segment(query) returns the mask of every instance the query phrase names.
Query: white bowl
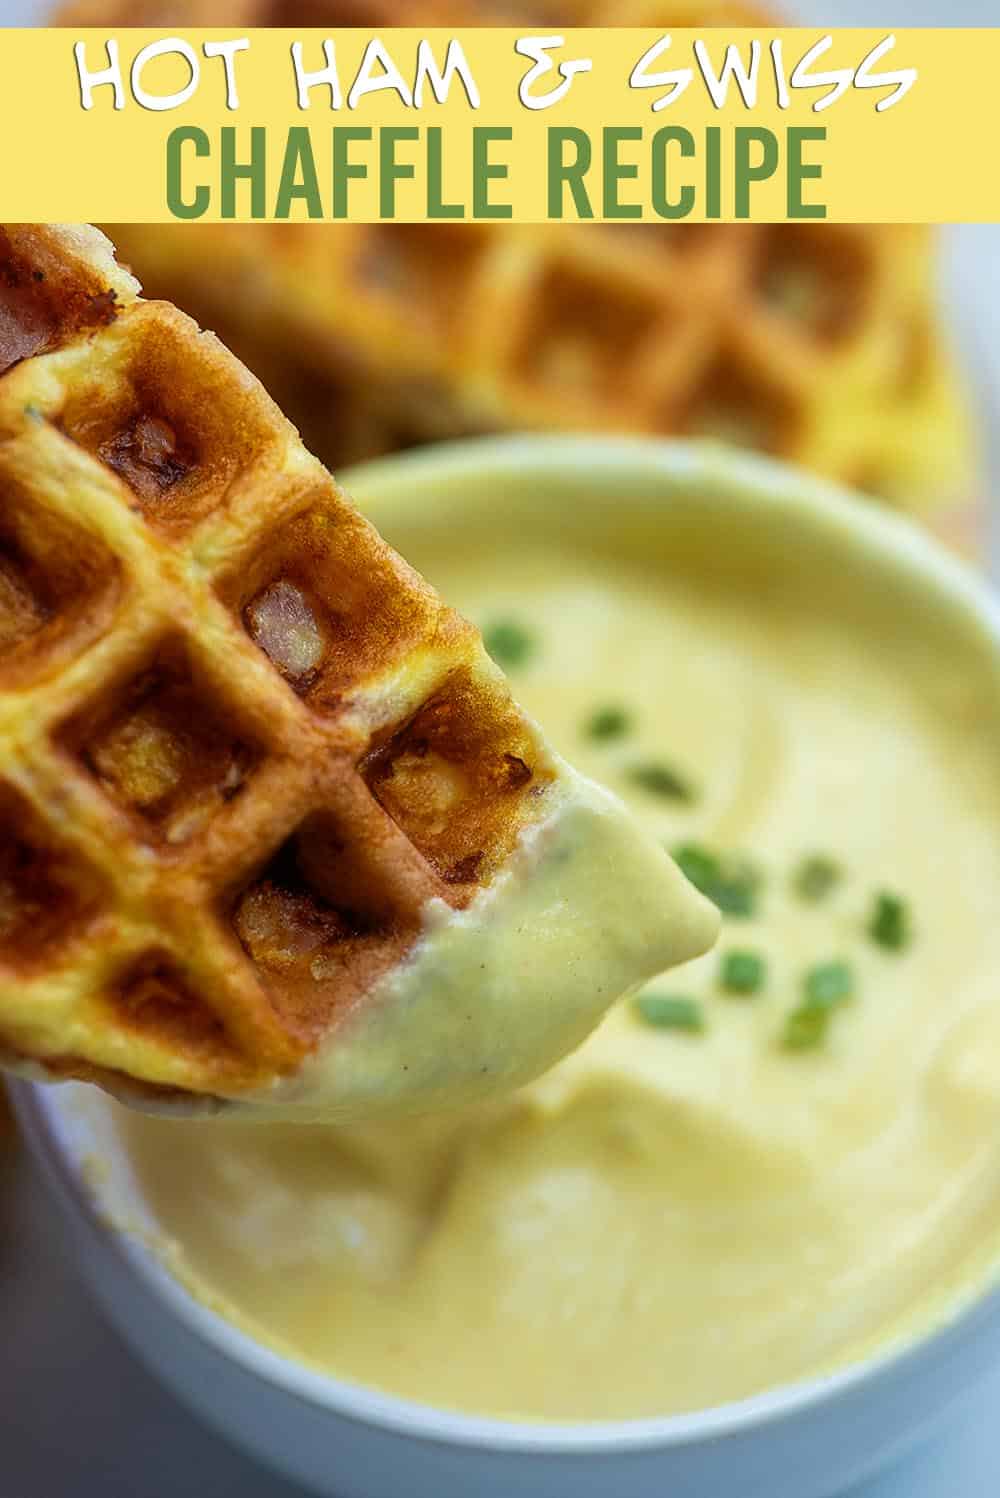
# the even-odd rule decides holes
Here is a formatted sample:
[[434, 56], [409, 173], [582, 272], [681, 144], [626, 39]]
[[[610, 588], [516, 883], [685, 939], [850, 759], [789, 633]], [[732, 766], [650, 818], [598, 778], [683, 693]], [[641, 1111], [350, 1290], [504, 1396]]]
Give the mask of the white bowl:
[[[875, 1471], [931, 1429], [1000, 1356], [1000, 1292], [990, 1289], [957, 1308], [935, 1330], [845, 1370], [700, 1413], [628, 1422], [558, 1425], [472, 1417], [435, 1410], [312, 1371], [255, 1342], [188, 1294], [150, 1247], [151, 1221], [104, 1113], [81, 1087], [46, 1088], [19, 1082], [11, 1090], [26, 1139], [57, 1194], [80, 1264], [108, 1315], [137, 1354], [181, 1399], [220, 1431], [277, 1469], [331, 1498], [562, 1498], [831, 1498]], [[1000, 678], [1000, 611], [984, 584], [908, 523], [787, 468], [713, 448], [626, 440], [529, 438], [471, 442], [369, 465], [346, 480], [364, 503], [377, 501], [380, 518], [392, 512], [394, 495], [412, 505], [440, 488], [472, 492], [487, 465], [497, 506], [569, 487], [583, 510], [627, 493], [630, 504], [687, 508], [715, 504], [720, 513], [767, 509], [785, 525], [819, 527], [835, 548], [857, 546], [857, 563], [883, 568], [900, 583], [902, 606], [920, 589], [958, 601], [995, 651]]]

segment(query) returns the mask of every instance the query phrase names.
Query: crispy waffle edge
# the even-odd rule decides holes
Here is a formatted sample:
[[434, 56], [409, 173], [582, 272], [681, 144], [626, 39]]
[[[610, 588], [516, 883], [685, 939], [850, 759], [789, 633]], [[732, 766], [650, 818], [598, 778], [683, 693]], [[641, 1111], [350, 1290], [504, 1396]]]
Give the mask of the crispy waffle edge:
[[257, 382], [217, 340], [167, 303], [144, 301], [99, 234], [82, 226], [6, 226], [0, 239], [10, 349], [24, 348], [0, 379], [0, 1046], [18, 1063], [54, 1077], [93, 1080], [125, 1099], [167, 1106], [193, 1094], [205, 1100], [258, 1093], [294, 1071], [321, 1040], [362, 1006], [379, 979], [414, 948], [429, 899], [462, 908], [493, 880], [527, 824], [541, 817], [556, 770], [536, 732], [516, 707], [474, 628], [455, 614], [358, 514]]

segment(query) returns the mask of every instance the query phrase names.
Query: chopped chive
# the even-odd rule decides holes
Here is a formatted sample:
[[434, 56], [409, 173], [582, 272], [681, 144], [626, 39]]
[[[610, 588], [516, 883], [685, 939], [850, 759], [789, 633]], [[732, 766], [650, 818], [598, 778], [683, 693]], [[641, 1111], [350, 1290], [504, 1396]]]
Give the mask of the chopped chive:
[[748, 918], [754, 916], [761, 879], [759, 871], [746, 860], [734, 857], [722, 858], [699, 844], [685, 843], [673, 850], [673, 856], [681, 870], [693, 885], [714, 902], [723, 914], [738, 918]]
[[722, 877], [711, 897], [724, 915], [747, 918], [755, 913], [757, 895], [761, 881], [760, 873], [752, 864], [745, 860], [734, 858], [723, 864]]
[[721, 872], [718, 858], [700, 845], [692, 843], [685, 843], [673, 850], [673, 858], [689, 881], [704, 894], [709, 894], [710, 888], [720, 880]]
[[488, 652], [495, 662], [504, 669], [512, 669], [524, 664], [534, 652], [536, 645], [535, 637], [514, 619], [497, 619], [483, 628], [483, 641]]
[[695, 792], [691, 783], [670, 766], [662, 762], [645, 762], [631, 766], [628, 772], [629, 779], [638, 787], [652, 794], [677, 801], [690, 802], [695, 799]]
[[889, 950], [898, 951], [907, 945], [910, 935], [908, 908], [903, 900], [888, 892], [882, 891], [876, 895], [868, 929], [869, 936], [879, 945]]
[[807, 1007], [824, 1010], [830, 1010], [851, 997], [854, 991], [854, 977], [850, 966], [842, 961], [829, 961], [810, 968], [803, 978], [803, 990], [804, 1002]]
[[850, 966], [842, 961], [836, 960], [816, 965], [806, 972], [803, 979], [803, 998], [799, 1005], [787, 1014], [782, 1035], [782, 1044], [788, 1049], [798, 1050], [815, 1048], [824, 1040], [833, 1015], [838, 1006], [850, 998], [854, 991], [854, 977]]
[[586, 736], [594, 740], [605, 741], [623, 737], [629, 730], [631, 726], [630, 716], [623, 708], [615, 706], [606, 706], [595, 711], [588, 720], [585, 728]]
[[835, 861], [823, 855], [812, 855], [803, 859], [795, 871], [792, 882], [796, 894], [804, 900], [816, 902], [827, 896], [841, 877], [841, 869]]
[[831, 1016], [831, 1010], [806, 1003], [790, 1011], [786, 1016], [781, 1037], [782, 1046], [790, 1050], [804, 1050], [818, 1047], [825, 1038]]
[[765, 959], [759, 954], [744, 950], [732, 950], [722, 955], [719, 971], [719, 983], [729, 993], [748, 996], [758, 992], [765, 982], [767, 967]]
[[688, 997], [670, 996], [653, 993], [639, 996], [635, 1001], [636, 1009], [644, 1022], [655, 1028], [677, 1029], [693, 1033], [701, 1033], [705, 1028], [705, 1019], [701, 1004], [696, 1000]]

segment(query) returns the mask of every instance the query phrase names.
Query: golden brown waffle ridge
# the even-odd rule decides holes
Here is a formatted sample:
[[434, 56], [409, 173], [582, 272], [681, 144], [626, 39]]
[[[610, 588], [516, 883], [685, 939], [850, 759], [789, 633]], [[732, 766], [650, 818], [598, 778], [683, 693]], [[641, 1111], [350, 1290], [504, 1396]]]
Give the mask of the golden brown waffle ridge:
[[541, 817], [555, 769], [470, 625], [448, 608], [355, 511], [254, 379], [218, 342], [170, 305], [143, 301], [96, 231], [13, 225], [0, 234], [7, 370], [0, 380], [0, 1039], [5, 1060], [43, 1067], [47, 1075], [92, 1078], [123, 1094], [238, 1096], [296, 1068], [304, 1056], [415, 943], [429, 898], [462, 908], [496, 875], [525, 825]]
[[340, 465], [419, 443], [475, 431], [576, 429], [716, 437], [783, 457], [916, 509], [957, 495], [969, 482], [970, 451], [966, 412], [932, 312], [930, 243], [922, 230], [908, 226], [513, 226], [392, 224], [328, 226], [111, 226], [124, 256], [152, 286], [192, 309], [254, 368], [326, 461]]
[[[109, 226], [109, 232], [149, 289], [181, 304], [219, 335], [258, 373], [316, 451], [334, 467], [422, 442], [478, 431], [570, 429], [712, 436], [772, 453], [938, 518], [970, 490], [971, 446], [965, 404], [934, 314], [932, 241], [922, 227], [845, 225], [335, 225], [324, 228], [262, 225]], [[404, 24], [689, 25], [758, 24], [767, 18], [755, 7], [712, 0], [640, 0], [624, 5], [564, 0], [542, 6], [399, 0], [231, 0], [220, 15], [206, 0], [89, 0], [64, 13], [66, 23], [326, 26]]]

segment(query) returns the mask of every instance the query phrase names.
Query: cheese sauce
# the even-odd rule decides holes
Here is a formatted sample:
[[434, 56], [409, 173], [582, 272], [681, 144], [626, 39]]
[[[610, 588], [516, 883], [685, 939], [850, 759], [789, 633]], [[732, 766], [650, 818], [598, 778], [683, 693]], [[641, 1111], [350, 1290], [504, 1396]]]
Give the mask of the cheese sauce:
[[[530, 526], [515, 524], [510, 542], [444, 510], [390, 526], [389, 536], [455, 604], [479, 620], [516, 617], [536, 641], [513, 686], [562, 751], [628, 799], [654, 837], [672, 846], [687, 839], [754, 858], [762, 876], [754, 914], [725, 920], [720, 950], [747, 949], [766, 958], [767, 978], [756, 995], [727, 997], [718, 984], [719, 956], [701, 958], [651, 986], [700, 1001], [707, 1026], [701, 1035], [651, 1028], [627, 1001], [569, 1058], [522, 1091], [448, 1114], [349, 1128], [170, 1122], [115, 1113], [146, 1197], [173, 1247], [172, 1262], [198, 1293], [256, 1336], [332, 1373], [446, 1408], [551, 1419], [637, 1417], [714, 1405], [831, 1367], [927, 1323], [979, 1283], [1000, 1251], [1000, 1007], [994, 937], [1000, 876], [1000, 710], [992, 655], [963, 616], [920, 601], [859, 565], [846, 585], [841, 562], [809, 547], [764, 562], [735, 531], [720, 558], [712, 535], [658, 546], [626, 542], [626, 514], [596, 540]], [[791, 1053], [779, 1040], [811, 964], [848, 961], [856, 989], [815, 1049]], [[884, 887], [906, 898], [913, 936], [900, 952], [873, 943], [866, 930], [874, 892]], [[792, 871], [809, 852], [834, 858], [843, 875], [826, 899], [805, 903], [792, 887]], [[687, 804], [636, 783], [637, 763], [667, 763], [694, 788]], [[623, 708], [630, 727], [616, 738], [591, 739], [585, 725], [603, 707]]]

